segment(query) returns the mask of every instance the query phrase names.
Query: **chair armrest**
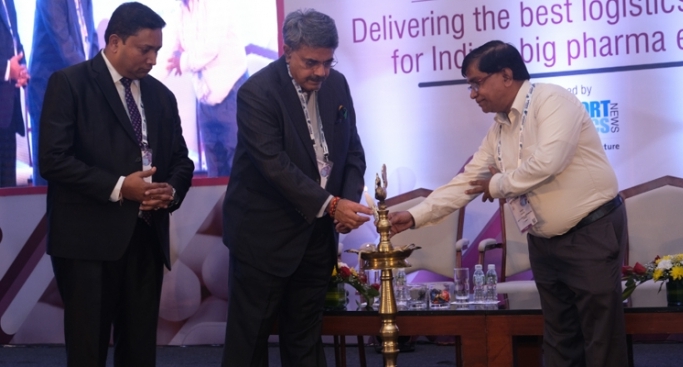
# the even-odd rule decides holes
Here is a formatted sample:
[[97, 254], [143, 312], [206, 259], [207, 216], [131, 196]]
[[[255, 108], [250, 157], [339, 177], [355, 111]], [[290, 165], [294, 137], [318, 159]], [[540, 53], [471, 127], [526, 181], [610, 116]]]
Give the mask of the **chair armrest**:
[[462, 254], [469, 246], [470, 241], [467, 239], [463, 238], [455, 242], [455, 251], [456, 255], [455, 262], [455, 267], [458, 268], [462, 267]]
[[485, 253], [486, 251], [498, 248], [502, 248], [503, 244], [496, 241], [496, 240], [492, 238], [488, 238], [483, 240], [479, 243], [478, 250], [479, 252], [478, 263], [484, 265], [485, 261]]
[[470, 243], [469, 239], [463, 238], [457, 241], [456, 240], [455, 247], [456, 251], [461, 251], [459, 252], [466, 251], [468, 248]]
[[478, 251], [481, 253], [489, 250], [498, 248], [502, 248], [502, 243], [498, 243], [495, 239], [491, 238], [490, 238], [482, 240], [479, 244], [478, 249]]

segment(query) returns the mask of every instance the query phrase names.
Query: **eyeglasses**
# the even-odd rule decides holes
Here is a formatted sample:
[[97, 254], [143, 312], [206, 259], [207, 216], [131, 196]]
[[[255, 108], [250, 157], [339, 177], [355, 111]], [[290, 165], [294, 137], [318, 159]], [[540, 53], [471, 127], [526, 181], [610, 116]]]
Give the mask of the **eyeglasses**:
[[467, 83], [469, 84], [468, 91], [478, 93], [481, 86], [493, 73], [487, 75], [475, 82], [471, 82]]
[[332, 68], [337, 65], [337, 60], [333, 59], [327, 60], [322, 62], [317, 60], [312, 59], [308, 59], [302, 58], [303, 62], [304, 60], [304, 65], [305, 69], [316, 69], [321, 65], [322, 65], [324, 69], [328, 69]]

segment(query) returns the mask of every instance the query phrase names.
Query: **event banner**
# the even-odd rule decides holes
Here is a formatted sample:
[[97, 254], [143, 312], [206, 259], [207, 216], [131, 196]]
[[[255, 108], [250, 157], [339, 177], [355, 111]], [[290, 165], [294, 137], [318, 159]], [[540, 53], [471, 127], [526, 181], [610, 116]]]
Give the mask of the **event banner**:
[[[493, 121], [493, 114], [485, 115], [471, 98], [461, 72], [462, 59], [468, 52], [490, 40], [500, 40], [512, 44], [521, 52], [534, 82], [558, 84], [575, 94], [583, 103], [593, 120], [607, 154], [617, 173], [621, 190], [664, 175], [683, 176], [683, 152], [679, 90], [683, 80], [683, 0], [517, 0], [513, 1], [417, 0], [284, 0], [284, 14], [300, 8], [314, 8], [333, 17], [339, 30], [340, 44], [334, 56], [340, 61], [336, 68], [348, 78], [357, 111], [359, 131], [366, 150], [368, 166], [366, 181], [372, 183], [382, 164], [388, 164], [390, 197], [420, 187], [433, 189], [450, 180], [476, 150]], [[489, 214], [494, 208], [473, 202], [467, 212], [475, 215], [480, 209]]]

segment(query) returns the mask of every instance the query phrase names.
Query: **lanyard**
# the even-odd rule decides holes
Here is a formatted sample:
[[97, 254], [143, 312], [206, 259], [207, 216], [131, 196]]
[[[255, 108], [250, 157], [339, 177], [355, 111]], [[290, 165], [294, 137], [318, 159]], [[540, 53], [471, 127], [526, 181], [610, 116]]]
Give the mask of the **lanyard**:
[[[524, 108], [522, 112], [521, 119], [519, 134], [519, 150], [517, 166], [518, 168], [521, 164], [522, 159], [523, 137], [523, 131], [527, 115], [531, 97], [535, 86], [535, 84], [531, 84], [531, 86], [525, 100]], [[502, 123], [499, 126], [498, 140], [497, 149], [497, 157], [502, 171], [505, 172], [502, 160]]]
[[148, 148], [147, 124], [145, 110], [144, 105], [141, 100], [140, 102], [141, 122], [141, 132], [142, 136], [141, 147], [144, 148]]
[[[306, 100], [306, 96], [301, 87], [294, 79], [291, 74], [290, 67], [287, 63], [287, 68], [289, 76], [292, 78], [292, 82], [298, 94], [302, 107], [305, 116], [310, 137], [313, 145], [315, 146], [316, 142], [312, 124], [309, 113]], [[320, 116], [318, 107], [316, 109], [316, 113], [319, 127], [320, 139], [320, 144], [323, 150], [323, 155], [326, 162], [329, 160], [329, 151], [324, 134], [322, 120]], [[318, 104], [317, 97], [316, 99], [316, 105]]]

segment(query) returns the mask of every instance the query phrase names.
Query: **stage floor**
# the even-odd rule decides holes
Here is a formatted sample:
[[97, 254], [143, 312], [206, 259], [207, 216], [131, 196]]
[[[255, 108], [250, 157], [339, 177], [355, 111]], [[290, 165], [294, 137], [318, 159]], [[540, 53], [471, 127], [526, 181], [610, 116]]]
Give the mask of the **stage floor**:
[[[0, 346], [0, 367], [32, 366], [49, 367], [61, 367], [65, 365], [65, 352], [63, 346]], [[167, 346], [158, 348], [157, 355], [157, 367], [173, 367], [188, 366], [199, 367], [210, 366], [214, 367], [220, 364], [222, 352], [222, 346], [199, 346], [177, 347]], [[635, 367], [679, 367], [683, 357], [683, 343], [677, 342], [660, 342], [656, 343], [634, 343], [634, 350]], [[439, 367], [456, 365], [452, 346], [440, 346], [419, 340], [416, 344], [414, 352], [401, 353], [398, 358], [399, 364], [403, 367]], [[382, 355], [375, 352], [373, 346], [366, 346], [367, 366], [382, 366]], [[358, 359], [357, 347], [353, 345], [347, 345], [347, 366], [359, 366]], [[280, 367], [277, 344], [271, 344], [269, 351], [270, 367]], [[334, 351], [331, 345], [325, 345], [325, 351], [329, 367], [334, 367]], [[107, 366], [113, 366], [111, 358], [112, 353], [110, 348], [109, 358]]]

